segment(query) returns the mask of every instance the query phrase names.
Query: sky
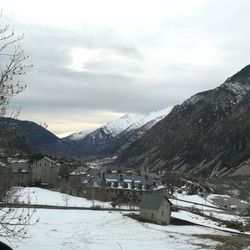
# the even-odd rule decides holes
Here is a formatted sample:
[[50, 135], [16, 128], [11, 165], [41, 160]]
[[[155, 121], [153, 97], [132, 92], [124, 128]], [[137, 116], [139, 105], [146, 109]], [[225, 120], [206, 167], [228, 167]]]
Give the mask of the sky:
[[21, 45], [29, 58], [26, 62], [34, 65], [21, 80], [27, 82], [27, 89], [12, 100], [12, 106], [21, 107], [19, 118], [23, 120], [30, 120], [39, 124], [46, 123], [49, 130], [61, 137], [83, 130], [91, 130], [125, 114], [147, 112], [182, 103], [186, 99], [195, 93], [216, 87], [225, 81], [229, 77], [250, 63], [250, 35], [249, 31], [250, 17], [250, 1], [246, 0], [143, 0], [80, 0], [62, 1], [1, 0], [3, 15], [0, 19], [0, 26], [7, 24], [18, 34], [25, 34]]

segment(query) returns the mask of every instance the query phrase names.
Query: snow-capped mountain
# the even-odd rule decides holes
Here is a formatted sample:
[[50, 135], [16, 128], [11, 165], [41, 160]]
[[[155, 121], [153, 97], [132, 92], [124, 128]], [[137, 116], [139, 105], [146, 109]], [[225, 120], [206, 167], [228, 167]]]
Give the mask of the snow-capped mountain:
[[[94, 131], [95, 132], [101, 129], [107, 134], [109, 134], [113, 137], [117, 136], [117, 135], [126, 130], [128, 131], [139, 128], [143, 126], [149, 122], [154, 121], [154, 124], [164, 118], [172, 109], [172, 107], [169, 107], [164, 109], [156, 111], [149, 112], [144, 114], [128, 114], [123, 116], [108, 123], [102, 127]], [[80, 131], [82, 132], [75, 133], [67, 137], [69, 139], [77, 141], [82, 139], [88, 135], [94, 133], [91, 131]]]
[[92, 130], [86, 130], [76, 133], [74, 133], [64, 138], [64, 139], [68, 141], [68, 140], [72, 140], [75, 141], [83, 139], [84, 137], [94, 131]]
[[[172, 107], [168, 107], [168, 108], [157, 111], [150, 112], [143, 114], [131, 114], [125, 115], [104, 125], [104, 126], [97, 129], [92, 132], [88, 133], [84, 131], [77, 133], [71, 135], [63, 139], [73, 145], [75, 145], [78, 150], [78, 155], [85, 156], [100, 156], [114, 154], [118, 151], [120, 147], [129, 142], [134, 141], [134, 138], [137, 138], [142, 135], [145, 131], [149, 129], [156, 123], [165, 117], [172, 109]], [[136, 136], [134, 135], [134, 131], [136, 131]], [[137, 132], [142, 128], [140, 133]], [[133, 139], [130, 138], [133, 134]]]

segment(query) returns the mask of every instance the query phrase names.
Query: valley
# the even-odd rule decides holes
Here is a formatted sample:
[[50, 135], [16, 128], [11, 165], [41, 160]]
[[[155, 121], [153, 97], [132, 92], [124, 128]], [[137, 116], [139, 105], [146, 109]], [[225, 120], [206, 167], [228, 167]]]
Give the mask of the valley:
[[[14, 198], [10, 198], [7, 203], [3, 200], [1, 206], [25, 210], [34, 209], [41, 220], [33, 225], [31, 234], [23, 239], [26, 244], [20, 243], [15, 249], [41, 249], [51, 249], [58, 245], [62, 249], [77, 249], [81, 246], [87, 249], [137, 249], [139, 242], [135, 234], [140, 235], [143, 242], [143, 249], [151, 249], [153, 244], [163, 250], [167, 244], [172, 249], [218, 249], [229, 248], [248, 249], [250, 236], [249, 217], [250, 212], [249, 159], [249, 126], [250, 66], [246, 66], [217, 88], [196, 94], [179, 105], [140, 115], [126, 115], [88, 133], [82, 131], [60, 139], [43, 127], [32, 122], [1, 117], [0, 123], [2, 136], [0, 143], [2, 149], [1, 168], [2, 173], [9, 178], [9, 186], [23, 186]], [[143, 216], [141, 204], [145, 198], [153, 195], [166, 199], [172, 206], [163, 213], [171, 214], [170, 225], [162, 226], [158, 223]], [[110, 239], [110, 235], [113, 227], [116, 227], [116, 232]], [[42, 241], [38, 245], [38, 234]], [[154, 200], [148, 205], [154, 207]], [[51, 237], [57, 239], [52, 242]], [[160, 222], [165, 225], [166, 221]]]
[[119, 1], [115, 0], [69, 1], [34, 1], [2, 0], [0, 15], [0, 250], [167, 250], [250, 250], [250, 75], [249, 52], [250, 36], [248, 32], [250, 19], [250, 2], [246, 0], [195, 0]]

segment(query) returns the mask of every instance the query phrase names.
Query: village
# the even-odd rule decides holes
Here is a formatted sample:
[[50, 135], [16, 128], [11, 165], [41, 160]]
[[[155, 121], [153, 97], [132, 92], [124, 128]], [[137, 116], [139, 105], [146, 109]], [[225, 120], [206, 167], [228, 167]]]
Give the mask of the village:
[[[173, 219], [170, 212], [180, 210], [192, 212], [199, 214], [202, 212], [211, 211], [220, 209], [224, 213], [245, 216], [249, 216], [250, 208], [249, 203], [230, 197], [226, 198], [219, 195], [213, 197], [214, 204], [210, 202], [206, 201], [208, 195], [213, 192], [198, 183], [192, 183], [189, 185], [190, 180], [182, 187], [177, 187], [166, 181], [166, 171], [160, 171], [158, 173], [150, 172], [149, 167], [142, 167], [138, 170], [122, 168], [117, 165], [111, 164], [112, 161], [108, 160], [83, 163], [79, 161], [70, 161], [56, 160], [48, 156], [41, 156], [31, 160], [14, 160], [9, 164], [5, 168], [9, 175], [12, 185], [22, 187], [37, 187], [58, 192], [76, 197], [81, 197], [90, 200], [96, 200], [102, 202], [109, 202], [114, 209], [124, 206], [140, 211], [139, 217], [135, 216], [139, 221], [149, 222], [161, 225], [169, 225]], [[203, 203], [188, 201], [187, 195], [198, 195], [204, 199]], [[92, 209], [100, 209], [100, 205], [95, 205]]]
[[46, 156], [39, 159], [31, 161], [22, 161], [14, 162], [7, 166], [10, 174], [12, 183], [16, 186], [31, 187], [40, 187], [57, 191], [78, 197], [83, 197], [92, 200], [97, 200], [107, 202], [111, 202], [114, 208], [119, 205], [140, 206], [142, 219], [146, 221], [151, 221], [155, 223], [165, 225], [170, 223], [171, 205], [169, 193], [170, 188], [162, 178], [160, 174], [150, 173], [148, 168], [141, 167], [137, 172], [131, 169], [124, 169], [117, 166], [107, 164], [103, 166], [88, 164], [83, 164], [77, 167], [77, 164], [69, 165], [65, 162], [61, 161], [56, 161]]

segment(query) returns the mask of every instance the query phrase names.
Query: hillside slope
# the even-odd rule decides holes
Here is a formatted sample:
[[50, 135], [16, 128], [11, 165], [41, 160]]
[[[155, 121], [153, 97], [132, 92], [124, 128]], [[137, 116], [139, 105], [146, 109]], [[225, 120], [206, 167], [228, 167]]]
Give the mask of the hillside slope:
[[3, 151], [23, 153], [31, 154], [36, 153], [51, 154], [59, 156], [66, 156], [70, 155], [74, 153], [72, 147], [49, 131], [41, 126], [33, 122], [27, 121], [23, 121], [15, 119], [9, 118], [0, 118], [0, 131], [2, 135], [0, 142], [0, 146]]
[[242, 70], [226, 80], [223, 84], [214, 89], [199, 93], [193, 96], [180, 105], [175, 106], [170, 114], [148, 131], [138, 140], [133, 143], [119, 155], [118, 161], [124, 164], [134, 166], [148, 165], [153, 169], [158, 169], [177, 170], [185, 172], [189, 172], [208, 177], [220, 176], [233, 174], [236, 170], [244, 167], [250, 156], [250, 83], [250, 64]]

